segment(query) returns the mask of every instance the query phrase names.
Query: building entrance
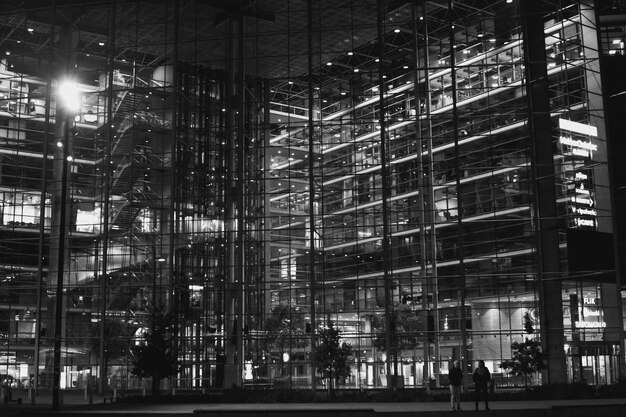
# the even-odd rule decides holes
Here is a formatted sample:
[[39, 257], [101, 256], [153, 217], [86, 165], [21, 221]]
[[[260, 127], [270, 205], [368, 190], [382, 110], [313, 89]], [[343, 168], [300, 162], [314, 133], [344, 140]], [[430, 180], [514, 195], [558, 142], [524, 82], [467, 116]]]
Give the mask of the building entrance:
[[570, 382], [587, 384], [596, 386], [617, 383], [618, 377], [618, 359], [619, 345], [609, 345], [598, 343], [586, 342], [571, 346], [567, 356], [568, 368], [568, 377]]

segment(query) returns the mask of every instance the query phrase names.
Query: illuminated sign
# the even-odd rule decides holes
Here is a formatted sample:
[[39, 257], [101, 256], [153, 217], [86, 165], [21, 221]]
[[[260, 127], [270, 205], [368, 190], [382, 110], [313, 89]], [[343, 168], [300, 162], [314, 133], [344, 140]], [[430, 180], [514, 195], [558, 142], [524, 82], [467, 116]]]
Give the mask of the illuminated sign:
[[578, 139], [574, 139], [566, 137], [560, 137], [560, 142], [566, 145], [591, 151], [597, 151], [597, 145], [590, 142], [586, 142]]
[[[591, 152], [597, 151], [598, 147], [597, 145], [587, 141], [579, 139], [574, 139], [570, 137], [562, 136], [560, 138], [560, 143], [572, 147], [572, 154], [577, 156], [586, 157], [590, 157]], [[563, 130], [576, 134], [597, 137], [598, 135], [596, 127], [563, 119], [559, 119], [559, 127]]]
[[559, 119], [559, 128], [572, 132], [584, 135], [587, 135], [597, 137], [598, 135], [597, 128], [593, 126], [588, 125], [564, 119]]
[[585, 317], [599, 317], [600, 315], [600, 311], [596, 309], [584, 308], [583, 311]]
[[558, 123], [562, 133], [559, 138], [559, 143], [564, 147], [563, 153], [567, 158], [564, 173], [563, 182], [565, 193], [570, 196], [570, 202], [568, 210], [572, 215], [569, 226], [575, 227], [596, 228], [597, 210], [595, 208], [594, 184], [590, 174], [584, 166], [588, 163], [582, 159], [592, 158], [592, 153], [598, 151], [598, 145], [593, 142], [593, 138], [598, 138], [598, 131], [597, 127], [582, 123], [564, 119], [559, 119]]
[[590, 195], [590, 191], [584, 188], [584, 184], [581, 183], [579, 188], [578, 186], [575, 190], [577, 194], [588, 195]]
[[248, 360], [248, 361], [245, 362], [244, 369], [244, 380], [252, 380], [253, 378], [253, 369], [252, 362]]
[[587, 142], [580, 140], [561, 136], [560, 139], [560, 143], [564, 144], [572, 147], [572, 154], [577, 156], [584, 157], [590, 157], [592, 152], [597, 150], [597, 145], [590, 142]]
[[594, 201], [592, 199], [588, 198], [571, 197], [571, 202], [579, 204], [582, 204], [587, 205], [591, 207], [594, 205]]
[[577, 196], [571, 197], [571, 202], [575, 204], [570, 207], [572, 213], [573, 213], [577, 216], [572, 220], [575, 227], [596, 227], [595, 218], [597, 215], [597, 211], [593, 208], [594, 204], [594, 200], [590, 196], [589, 190], [585, 189], [581, 183], [581, 186], [576, 188]]
[[604, 322], [592, 322], [580, 321], [576, 321], [575, 323], [575, 327], [578, 328], [598, 329], [602, 328], [606, 328], [606, 323]]
[[584, 173], [580, 172], [576, 172], [575, 177], [576, 180], [583, 181], [588, 179], [588, 175]]
[[575, 213], [582, 216], [593, 216], [595, 217], [597, 215], [597, 211], [593, 209], [590, 209], [578, 207], [572, 207], [571, 210]]
[[595, 225], [595, 221], [592, 219], [575, 218], [574, 221], [575, 225], [581, 227], [581, 226], [590, 227], [594, 227]]

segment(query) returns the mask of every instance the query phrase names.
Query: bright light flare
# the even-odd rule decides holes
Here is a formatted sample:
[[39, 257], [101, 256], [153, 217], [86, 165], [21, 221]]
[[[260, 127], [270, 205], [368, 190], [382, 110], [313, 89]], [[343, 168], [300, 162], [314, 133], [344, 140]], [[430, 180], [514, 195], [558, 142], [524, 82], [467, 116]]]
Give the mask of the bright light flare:
[[64, 80], [59, 83], [57, 90], [57, 99], [59, 102], [66, 110], [74, 113], [80, 110], [80, 91], [76, 82], [69, 80]]

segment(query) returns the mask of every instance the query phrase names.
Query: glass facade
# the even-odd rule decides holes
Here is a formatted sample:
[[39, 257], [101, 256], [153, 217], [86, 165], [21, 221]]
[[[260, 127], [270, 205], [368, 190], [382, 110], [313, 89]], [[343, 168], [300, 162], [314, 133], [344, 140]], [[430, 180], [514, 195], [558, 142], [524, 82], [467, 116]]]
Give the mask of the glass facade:
[[65, 1], [43, 6], [35, 2], [2, 1], [0, 12], [0, 373], [12, 376], [15, 386], [49, 389], [59, 371], [61, 389], [82, 389], [90, 380], [100, 388], [141, 389], [145, 383], [132, 375], [132, 347], [142, 344], [157, 309], [173, 312], [172, 333], [182, 372], [161, 384], [164, 389], [201, 390], [232, 386], [308, 388], [324, 384], [312, 371], [310, 354], [320, 328], [332, 321], [352, 347], [351, 376], [338, 385], [348, 388], [445, 386], [451, 361], [460, 359], [468, 373], [478, 359], [484, 360], [500, 386], [524, 385], [523, 379], [507, 375], [498, 365], [512, 356], [511, 343], [524, 339], [524, 314], [529, 313], [550, 365], [533, 383], [585, 382], [595, 384], [616, 383], [624, 360], [624, 312], [613, 260], [613, 218], [600, 64], [602, 48], [621, 54], [624, 47], [596, 28], [597, 10], [589, 2], [453, 1], [261, 1], [216, 4], [208, 1]]

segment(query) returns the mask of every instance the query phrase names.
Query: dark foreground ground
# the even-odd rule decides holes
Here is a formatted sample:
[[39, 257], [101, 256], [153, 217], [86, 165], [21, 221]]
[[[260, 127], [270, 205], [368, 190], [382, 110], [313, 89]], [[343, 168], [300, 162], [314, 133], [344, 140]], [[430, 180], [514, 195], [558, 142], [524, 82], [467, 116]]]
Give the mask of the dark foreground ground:
[[35, 417], [58, 416], [86, 417], [153, 416], [207, 417], [387, 417], [438, 417], [463, 415], [467, 416], [512, 417], [626, 417], [626, 398], [606, 399], [532, 400], [496, 400], [489, 403], [490, 411], [484, 411], [484, 404], [480, 404], [480, 411], [475, 411], [474, 402], [462, 401], [462, 411], [452, 411], [448, 402], [438, 402], [330, 403], [179, 403], [175, 404], [151, 402], [139, 403], [110, 402], [110, 399], [99, 396], [93, 396], [91, 405], [84, 395], [65, 395], [60, 412], [52, 411], [52, 399], [50, 395], [41, 395], [35, 398], [35, 405], [27, 398], [22, 398], [23, 404], [12, 403], [0, 405], [0, 417], [31, 416]]

